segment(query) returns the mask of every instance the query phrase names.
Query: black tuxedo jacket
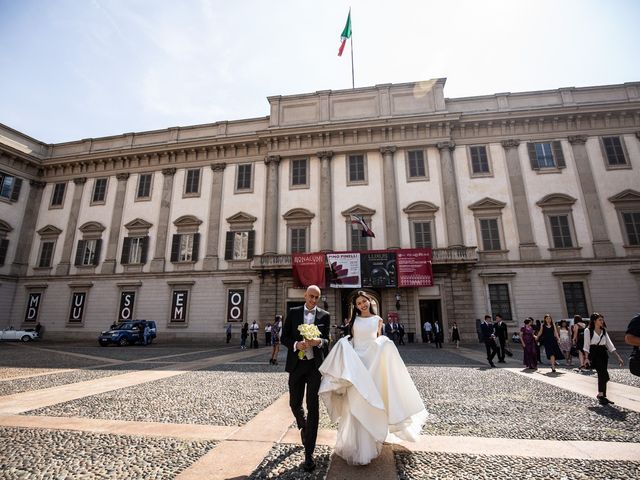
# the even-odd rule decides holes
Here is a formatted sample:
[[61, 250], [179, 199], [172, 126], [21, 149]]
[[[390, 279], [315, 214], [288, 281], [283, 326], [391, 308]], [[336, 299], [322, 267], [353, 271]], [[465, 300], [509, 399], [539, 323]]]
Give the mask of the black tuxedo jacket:
[[[298, 352], [293, 350], [295, 342], [304, 340], [298, 330], [298, 326], [304, 323], [304, 305], [290, 309], [282, 329], [281, 343], [288, 348], [285, 370], [289, 373], [293, 371], [300, 360], [298, 356]], [[317, 347], [313, 347], [314, 361], [316, 368], [319, 368], [324, 359], [324, 347], [328, 345], [330, 328], [330, 313], [317, 307], [315, 319], [314, 323], [318, 328], [321, 333], [322, 344]]]
[[504, 321], [500, 324], [501, 323], [495, 323], [494, 328], [496, 337], [503, 342], [507, 340], [508, 334], [507, 326]]
[[485, 322], [481, 322], [481, 328], [482, 340], [485, 342], [491, 342], [492, 340], [492, 336], [496, 334], [494, 332], [494, 328], [493, 324]]

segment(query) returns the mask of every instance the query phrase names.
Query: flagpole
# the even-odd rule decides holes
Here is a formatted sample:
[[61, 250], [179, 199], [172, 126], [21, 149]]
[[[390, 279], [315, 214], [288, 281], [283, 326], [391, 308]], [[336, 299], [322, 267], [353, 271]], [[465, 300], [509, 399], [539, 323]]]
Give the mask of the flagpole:
[[353, 24], [352, 20], [350, 16], [351, 11], [351, 7], [349, 11], [349, 16], [351, 24], [351, 34], [350, 38], [351, 48], [351, 55], [352, 75], [352, 89], [355, 89], [354, 74], [354, 70], [353, 49], [353, 27], [352, 29]]

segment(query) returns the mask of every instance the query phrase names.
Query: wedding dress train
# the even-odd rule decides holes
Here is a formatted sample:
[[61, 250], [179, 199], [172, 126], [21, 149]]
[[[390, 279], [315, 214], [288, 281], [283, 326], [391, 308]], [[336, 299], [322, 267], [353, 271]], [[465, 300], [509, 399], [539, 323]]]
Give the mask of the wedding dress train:
[[337, 342], [319, 369], [323, 376], [319, 394], [326, 406], [331, 420], [339, 423], [335, 452], [350, 464], [357, 465], [368, 464], [380, 454], [383, 441], [396, 442], [400, 440], [416, 441], [428, 414], [417, 390], [393, 342], [385, 336], [377, 337], [379, 316], [356, 317], [353, 330], [354, 335], [351, 341], [344, 337]]

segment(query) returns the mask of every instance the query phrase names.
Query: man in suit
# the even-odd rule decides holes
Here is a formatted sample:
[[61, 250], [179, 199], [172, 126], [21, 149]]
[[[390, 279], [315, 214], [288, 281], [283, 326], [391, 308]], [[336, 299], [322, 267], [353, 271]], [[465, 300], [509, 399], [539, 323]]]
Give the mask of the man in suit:
[[507, 325], [503, 321], [501, 314], [496, 314], [495, 317], [494, 332], [498, 342], [498, 363], [506, 363], [505, 360], [506, 343], [508, 336]]
[[[304, 306], [292, 308], [288, 313], [282, 330], [281, 343], [288, 348], [285, 370], [289, 373], [290, 406], [300, 430], [302, 442], [305, 449], [305, 460], [303, 464], [303, 469], [308, 472], [314, 471], [316, 465], [313, 456], [317, 436], [319, 417], [319, 398], [318, 393], [321, 381], [321, 375], [318, 369], [324, 359], [325, 349], [328, 345], [330, 326], [330, 313], [316, 306], [321, 294], [319, 286], [312, 285], [307, 288], [304, 296], [305, 302]], [[308, 324], [315, 323], [321, 334], [321, 338], [310, 340], [305, 340], [298, 331], [298, 326], [304, 323]], [[302, 404], [306, 387], [306, 395], [307, 413], [306, 418]], [[304, 358], [300, 359], [298, 354], [299, 350], [305, 352]]]
[[495, 339], [494, 328], [493, 324], [491, 322], [491, 315], [485, 315], [484, 320], [480, 325], [482, 337], [483, 341], [485, 344], [489, 365], [493, 368], [495, 367], [493, 360], [497, 352], [497, 347]]

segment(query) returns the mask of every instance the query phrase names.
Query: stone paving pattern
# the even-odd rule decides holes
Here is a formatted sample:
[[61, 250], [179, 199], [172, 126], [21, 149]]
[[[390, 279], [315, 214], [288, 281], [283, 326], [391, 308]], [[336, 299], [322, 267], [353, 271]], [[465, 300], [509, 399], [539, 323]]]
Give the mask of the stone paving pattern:
[[[24, 416], [36, 419], [42, 416], [132, 421], [233, 428], [245, 426], [287, 392], [287, 375], [283, 368], [287, 349], [281, 349], [278, 366], [269, 365], [270, 349], [242, 352], [237, 347], [183, 346], [176, 347], [160, 345], [105, 348], [79, 345], [51, 344], [43, 342], [33, 345], [8, 345], [0, 350], [0, 402], [1, 396], [100, 379], [108, 383], [110, 378], [129, 372], [156, 369], [179, 369], [184, 362], [220, 358], [219, 362], [194, 371], [182, 371], [176, 376], [92, 395], [25, 412]], [[490, 370], [482, 360], [484, 347], [434, 349], [432, 345], [416, 344], [399, 349], [430, 413], [423, 435], [513, 439], [513, 443], [533, 438], [541, 441], [572, 440], [639, 443], [640, 413], [617, 406], [600, 407], [593, 396], [589, 397], [537, 381], [550, 372], [546, 366], [525, 376], [500, 368]], [[216, 452], [217, 440], [192, 441], [161, 435], [137, 436], [134, 422], [130, 435], [38, 428], [0, 427], [0, 479], [125, 478], [172, 479], [210, 453]], [[640, 479], [640, 461], [556, 458], [551, 450], [548, 458], [501, 455], [479, 455], [407, 450], [399, 449], [394, 456], [399, 479], [443, 478], [541, 478], [594, 479], [605, 478]], [[299, 470], [304, 454], [300, 444], [275, 442], [261, 462], [243, 478], [264, 479], [326, 478], [331, 475], [331, 446], [319, 444], [316, 450], [317, 469], [311, 476]], [[611, 368], [611, 380], [637, 388], [639, 382], [624, 369]], [[322, 404], [320, 429], [331, 433], [338, 426], [331, 423]], [[514, 355], [505, 366], [520, 369], [519, 351], [513, 346]], [[561, 367], [555, 376], [576, 375], [570, 367]], [[52, 373], [23, 378], [12, 378], [48, 371]]]

